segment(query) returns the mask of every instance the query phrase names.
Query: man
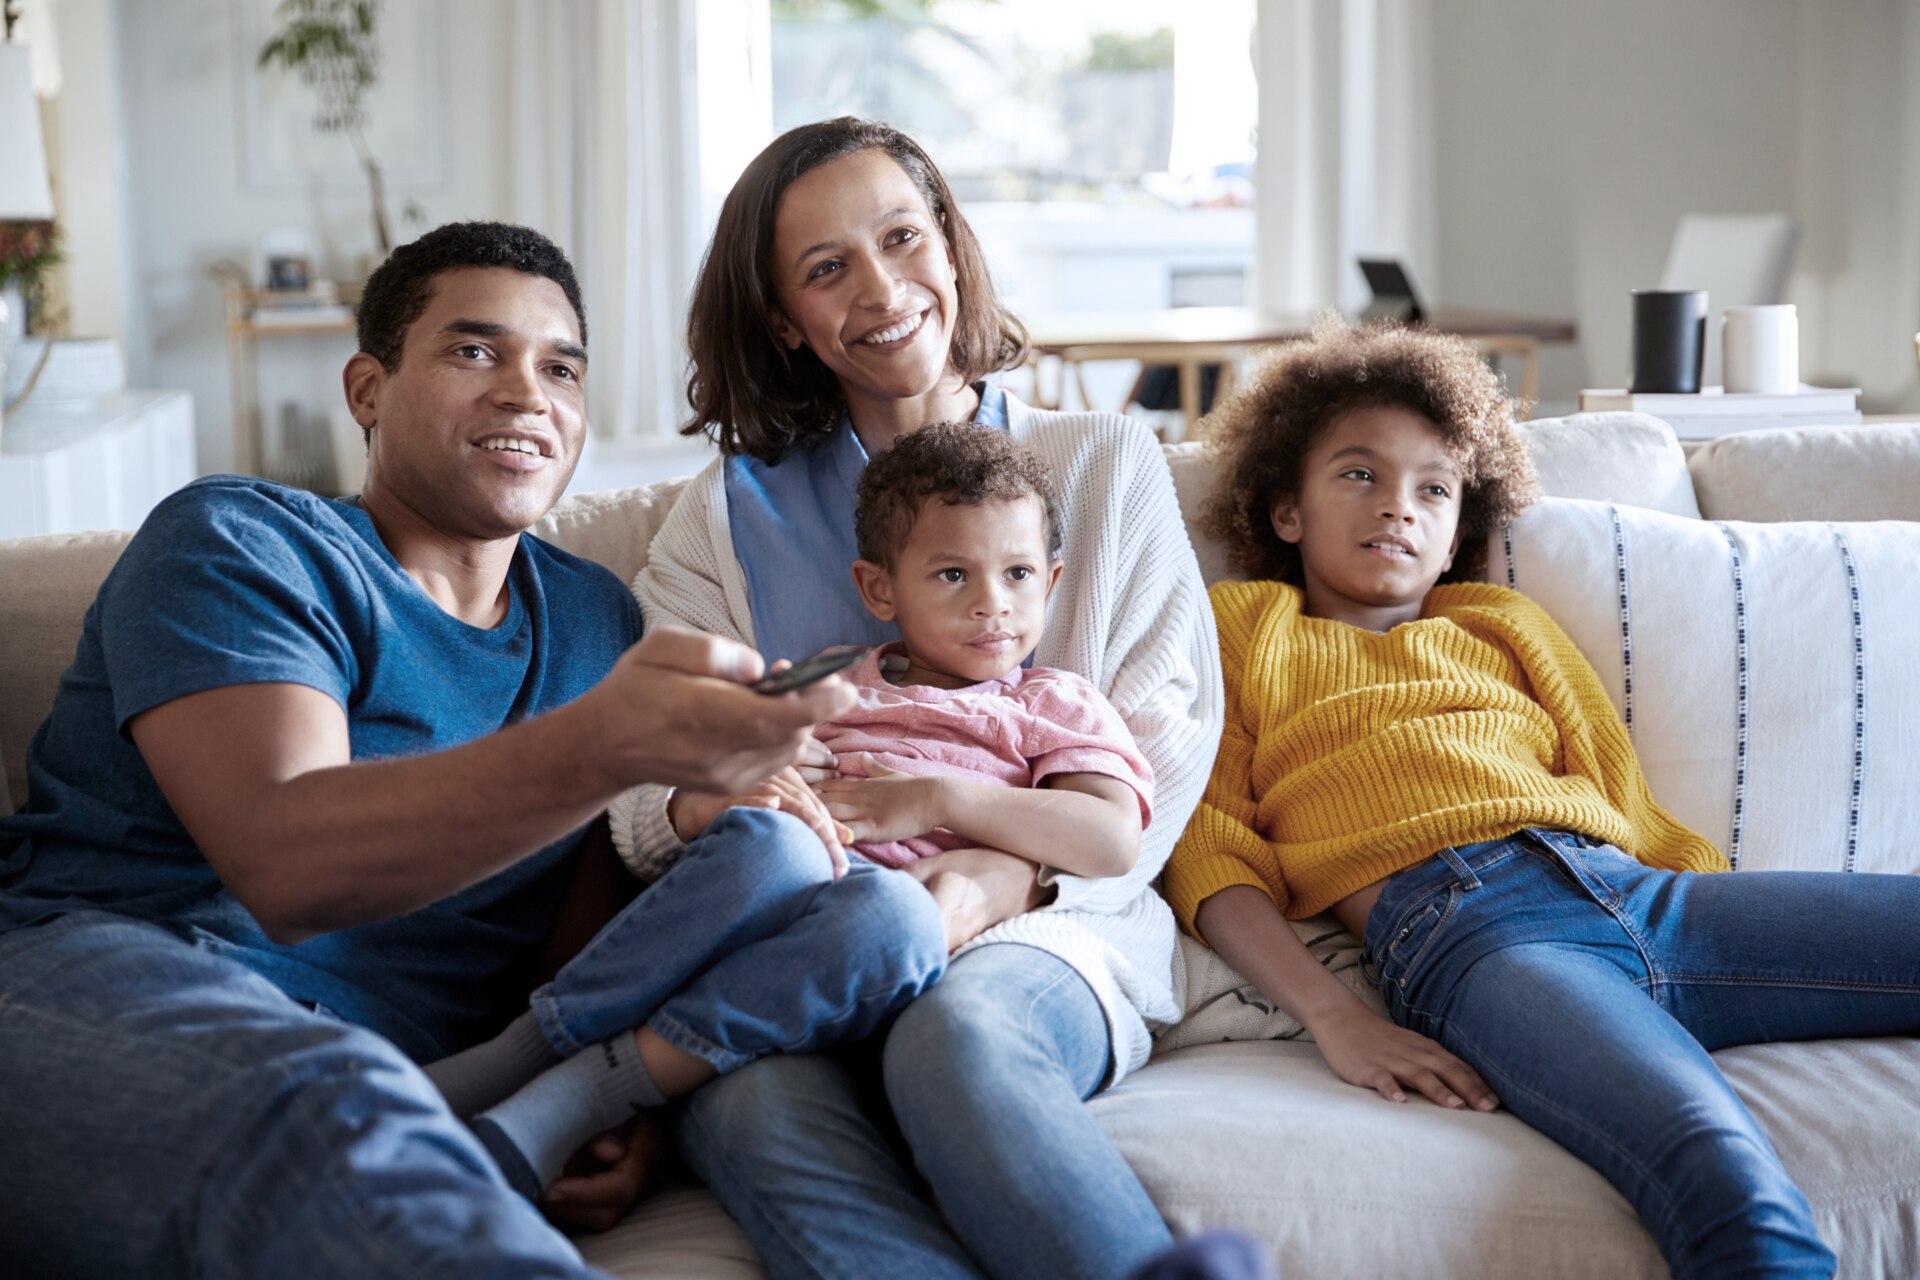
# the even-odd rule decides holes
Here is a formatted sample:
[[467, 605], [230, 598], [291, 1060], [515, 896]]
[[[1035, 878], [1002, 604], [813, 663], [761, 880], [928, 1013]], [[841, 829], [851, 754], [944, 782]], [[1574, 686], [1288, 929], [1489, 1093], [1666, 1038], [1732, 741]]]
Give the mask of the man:
[[0, 1240], [27, 1275], [587, 1275], [571, 1246], [507, 1185], [416, 1066], [496, 1028], [520, 992], [512, 986], [554, 924], [588, 826], [614, 795], [643, 781], [732, 794], [793, 763], [812, 725], [845, 709], [852, 693], [836, 680], [773, 699], [742, 687], [762, 672], [750, 649], [679, 631], [641, 636], [637, 606], [611, 573], [523, 534], [563, 492], [583, 446], [586, 328], [577, 282], [560, 250], [526, 228], [472, 222], [444, 227], [395, 252], [367, 283], [344, 390], [370, 445], [366, 486], [358, 501], [333, 502], [254, 479], [219, 476], [185, 488], [155, 510], [102, 587], [49, 719], [30, 748], [28, 805], [0, 829]]

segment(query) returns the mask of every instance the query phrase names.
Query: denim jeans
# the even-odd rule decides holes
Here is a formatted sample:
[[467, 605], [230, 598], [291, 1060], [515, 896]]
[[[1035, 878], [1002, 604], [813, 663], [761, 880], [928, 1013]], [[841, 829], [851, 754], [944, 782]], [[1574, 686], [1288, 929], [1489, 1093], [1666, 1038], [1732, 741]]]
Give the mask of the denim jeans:
[[1368, 917], [1364, 944], [1395, 1022], [1435, 1039], [1480, 1072], [1511, 1111], [1602, 1173], [1636, 1209], [1676, 1277], [1830, 1276], [1836, 1259], [1818, 1237], [1810, 1208], [1753, 1118], [1708, 1056], [1709, 1051], [1745, 1043], [1912, 1033], [1920, 1026], [1920, 877], [1832, 873], [1674, 873], [1648, 868], [1614, 847], [1566, 832], [1524, 831], [1504, 839], [1445, 851], [1390, 878]]
[[[1010, 942], [979, 947], [957, 959], [939, 984], [900, 1015], [877, 1058], [871, 1052], [771, 1057], [701, 1088], [681, 1109], [676, 1127], [680, 1150], [750, 1237], [772, 1277], [939, 1279], [978, 1277], [1123, 1277], [1172, 1243], [1168, 1229], [1137, 1179], [1084, 1105], [1108, 1074], [1111, 1048], [1104, 1012], [1086, 981], [1056, 956]], [[939, 1206], [927, 1202], [916, 1168]]]
[[499, 1176], [490, 1158], [410, 1060], [384, 1038], [295, 1004], [259, 974], [158, 925], [87, 911], [0, 935], [0, 1241], [6, 1274], [23, 1277], [393, 1277], [585, 1277], [598, 1274]]
[[947, 959], [943, 921], [932, 897], [915, 878], [856, 858], [843, 880], [832, 881], [829, 857], [816, 834], [798, 819], [778, 811], [741, 807], [725, 811], [667, 872], [594, 937], [530, 1002], [543, 1032], [555, 1050], [568, 1057], [589, 1045], [643, 1025], [725, 1074], [769, 1053], [803, 1053], [872, 1033], [940, 977]]

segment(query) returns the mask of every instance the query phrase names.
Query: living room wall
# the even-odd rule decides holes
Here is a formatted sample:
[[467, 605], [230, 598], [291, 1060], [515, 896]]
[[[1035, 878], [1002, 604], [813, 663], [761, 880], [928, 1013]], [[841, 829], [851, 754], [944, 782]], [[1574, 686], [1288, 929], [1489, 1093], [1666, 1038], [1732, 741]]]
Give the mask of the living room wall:
[[1919, 12], [1900, 0], [1862, 0], [1818, 5], [1792, 0], [1615, 0], [1605, 5], [1448, 0], [1432, 25], [1438, 244], [1448, 302], [1574, 316], [1582, 334], [1578, 348], [1549, 348], [1543, 355], [1543, 400], [1569, 403], [1580, 386], [1620, 386], [1628, 363], [1628, 288], [1656, 286], [1681, 213], [1790, 211], [1803, 225], [1803, 239], [1788, 298], [1801, 306], [1803, 374], [1863, 386], [1869, 411], [1920, 406], [1911, 336], [1920, 323], [1920, 157]]
[[[230, 458], [231, 412], [222, 295], [208, 268], [223, 260], [253, 263], [263, 229], [309, 227], [320, 273], [354, 279], [373, 244], [365, 183], [273, 188], [251, 185], [243, 179], [240, 70], [256, 51], [241, 48], [237, 0], [172, 0], [164, 6], [120, 0], [115, 11], [126, 179], [128, 287], [126, 344], [131, 385], [186, 388], [195, 396], [200, 471], [225, 470]], [[416, 199], [434, 222], [497, 215], [510, 206], [505, 139], [511, 137], [508, 30], [504, 0], [460, 0], [443, 8], [450, 95], [444, 181], [429, 185], [389, 184], [389, 215], [396, 240], [414, 231], [398, 219], [405, 201]], [[260, 343], [259, 382], [268, 418], [282, 400], [326, 405], [338, 401], [338, 370], [353, 347], [346, 335], [288, 336]]]

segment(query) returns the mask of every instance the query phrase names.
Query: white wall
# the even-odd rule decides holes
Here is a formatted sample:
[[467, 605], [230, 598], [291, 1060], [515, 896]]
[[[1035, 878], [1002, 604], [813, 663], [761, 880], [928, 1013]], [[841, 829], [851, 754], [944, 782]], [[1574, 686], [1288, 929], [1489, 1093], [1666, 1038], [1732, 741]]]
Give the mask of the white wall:
[[1788, 295], [1803, 308], [1803, 373], [1858, 382], [1873, 409], [1918, 404], [1911, 335], [1920, 324], [1920, 115], [1912, 81], [1920, 19], [1912, 0], [1861, 0], [1816, 4], [1793, 0], [1611, 0], [1607, 3], [1446, 0], [1433, 6], [1432, 39], [1438, 258], [1445, 268], [1445, 302], [1574, 317], [1582, 334], [1577, 348], [1548, 348], [1543, 359], [1543, 401], [1571, 401], [1581, 386], [1620, 386], [1628, 365], [1628, 289], [1655, 286], [1681, 213], [1790, 211], [1805, 228], [1799, 267]]
[[[364, 185], [266, 190], [243, 181], [240, 72], [256, 51], [239, 47], [236, 0], [120, 0], [114, 5], [126, 174], [122, 187], [128, 224], [127, 347], [132, 385], [188, 389], [195, 396], [200, 471], [220, 471], [230, 462], [232, 413], [221, 293], [208, 268], [222, 260], [253, 262], [262, 231], [291, 225], [310, 228], [323, 272], [341, 280], [360, 278], [373, 242]], [[511, 204], [507, 178], [509, 49], [502, 0], [455, 0], [445, 6], [450, 93], [445, 181], [431, 185], [389, 184], [389, 215], [396, 241], [418, 233], [398, 221], [406, 199], [417, 199], [434, 222], [497, 216]], [[270, 421], [282, 400], [297, 400], [321, 409], [339, 402], [339, 369], [354, 347], [349, 336], [275, 336], [262, 341], [258, 386]]]

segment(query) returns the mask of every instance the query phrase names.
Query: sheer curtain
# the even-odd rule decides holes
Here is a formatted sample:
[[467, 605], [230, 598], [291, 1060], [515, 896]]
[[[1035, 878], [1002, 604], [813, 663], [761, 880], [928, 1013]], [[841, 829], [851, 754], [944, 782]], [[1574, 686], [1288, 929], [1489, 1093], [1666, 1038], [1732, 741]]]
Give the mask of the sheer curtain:
[[1392, 256], [1405, 263], [1424, 298], [1435, 294], [1431, 90], [1427, 0], [1259, 0], [1256, 38], [1260, 91], [1256, 200], [1255, 303], [1291, 313], [1331, 306], [1357, 310], [1367, 293], [1354, 261], [1361, 256]]
[[510, 0], [514, 59], [509, 216], [542, 230], [569, 252], [581, 280], [592, 330], [588, 409], [595, 437], [639, 443], [668, 436], [684, 417], [685, 305], [705, 233], [701, 200], [695, 0]]

